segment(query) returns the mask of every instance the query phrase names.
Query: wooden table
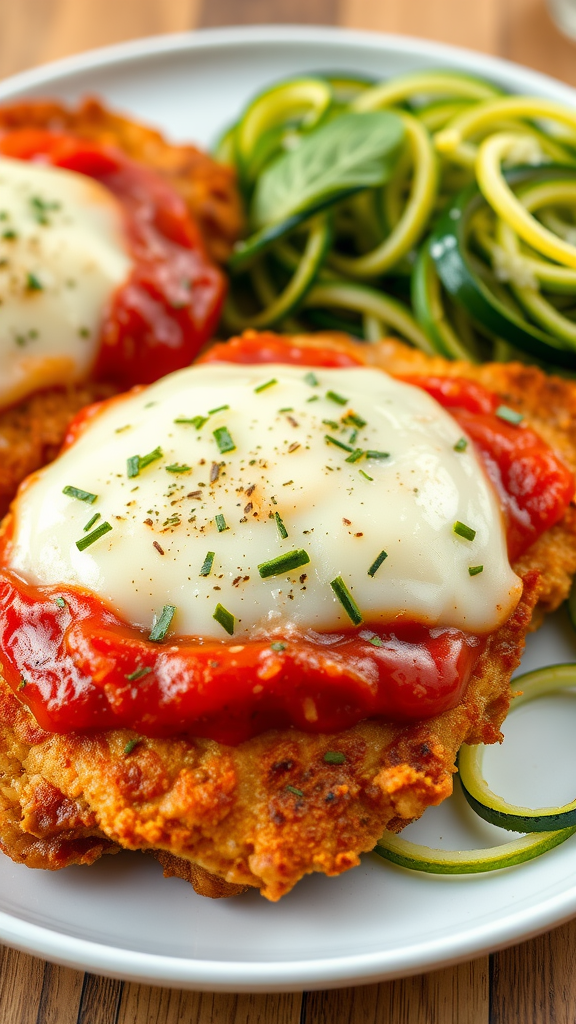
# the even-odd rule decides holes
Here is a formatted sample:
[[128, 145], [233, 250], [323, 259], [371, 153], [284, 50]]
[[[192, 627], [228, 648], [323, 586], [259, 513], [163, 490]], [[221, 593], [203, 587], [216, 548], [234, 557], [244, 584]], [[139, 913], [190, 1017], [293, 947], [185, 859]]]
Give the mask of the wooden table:
[[[334, 992], [275, 995], [219, 995], [178, 992], [104, 979], [62, 968], [8, 949], [0, 949], [0, 1024], [325, 1024], [575, 1024], [576, 1015], [576, 926], [575, 921], [528, 943], [457, 967], [406, 980]], [[551, 74], [576, 86], [576, 46], [563, 39], [551, 24], [542, 0], [307, 0], [17, 0], [4, 0], [0, 7], [0, 72], [3, 76], [70, 53], [144, 35], [231, 24], [262, 22], [293, 22], [327, 24], [412, 34], [497, 54]]]

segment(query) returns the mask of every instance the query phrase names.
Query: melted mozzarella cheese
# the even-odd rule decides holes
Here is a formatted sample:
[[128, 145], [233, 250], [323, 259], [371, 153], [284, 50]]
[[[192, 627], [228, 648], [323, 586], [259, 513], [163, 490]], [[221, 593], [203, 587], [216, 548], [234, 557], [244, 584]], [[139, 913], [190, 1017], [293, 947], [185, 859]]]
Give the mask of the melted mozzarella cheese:
[[132, 266], [124, 238], [121, 209], [113, 195], [99, 183], [84, 175], [35, 163], [0, 158], [0, 408], [20, 399], [40, 388], [73, 382], [87, 375], [96, 357], [103, 311], [113, 292], [127, 277]]
[[[368, 368], [317, 370], [312, 378], [304, 368], [281, 365], [248, 366], [213, 364], [183, 369], [139, 393], [114, 401], [92, 420], [76, 442], [23, 489], [16, 502], [11, 567], [34, 584], [73, 584], [93, 591], [129, 623], [148, 629], [164, 604], [177, 607], [172, 626], [178, 634], [225, 638], [225, 631], [213, 617], [217, 603], [235, 616], [235, 635], [295, 627], [326, 631], [350, 627], [351, 621], [329, 583], [340, 575], [368, 624], [387, 623], [399, 616], [431, 625], [451, 626], [478, 633], [491, 631], [509, 615], [521, 594], [521, 583], [509, 566], [503, 524], [496, 498], [470, 443], [464, 452], [454, 450], [462, 429], [425, 391]], [[278, 576], [262, 579], [257, 566], [293, 549], [305, 550], [309, 563]], [[113, 529], [81, 552], [76, 545], [96, 511]], [[98, 495], [91, 505], [62, 493], [67, 484]], [[128, 460], [154, 453], [162, 453], [129, 478]], [[456, 520], [476, 531], [472, 542], [454, 533]], [[207, 553], [215, 552], [210, 575], [199, 575]], [[382, 550], [388, 555], [372, 577], [368, 571]], [[352, 448], [369, 452], [356, 461], [347, 461]], [[469, 567], [481, 565], [484, 571], [470, 577]]]

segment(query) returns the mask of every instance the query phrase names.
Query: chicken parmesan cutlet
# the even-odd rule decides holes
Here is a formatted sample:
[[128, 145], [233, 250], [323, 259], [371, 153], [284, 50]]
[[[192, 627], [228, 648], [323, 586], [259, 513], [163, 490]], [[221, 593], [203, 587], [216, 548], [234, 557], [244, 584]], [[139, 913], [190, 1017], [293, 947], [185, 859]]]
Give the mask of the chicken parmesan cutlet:
[[216, 328], [224, 296], [225, 278], [217, 263], [225, 261], [240, 230], [240, 205], [233, 174], [193, 146], [168, 143], [158, 132], [114, 113], [95, 100], [86, 100], [74, 109], [52, 101], [29, 100], [0, 108], [0, 451], [0, 514], [4, 514], [21, 479], [53, 458], [62, 443], [69, 420], [83, 406], [139, 383], [146, 384], [191, 362]]
[[474, 366], [425, 356], [391, 340], [368, 346], [328, 336], [286, 338], [250, 332], [209, 350], [199, 363], [152, 385], [88, 409], [72, 424], [62, 455], [23, 485], [3, 526], [0, 563], [1, 756], [0, 839], [5, 854], [31, 867], [56, 869], [123, 849], [152, 851], [168, 873], [188, 879], [201, 894], [224, 897], [254, 886], [269, 900], [279, 900], [306, 873], [336, 875], [356, 865], [386, 829], [397, 831], [451, 794], [456, 753], [463, 742], [497, 743], [510, 700], [509, 677], [519, 662], [527, 631], [566, 597], [576, 565], [574, 474], [576, 467], [576, 391], [574, 385], [520, 364]]

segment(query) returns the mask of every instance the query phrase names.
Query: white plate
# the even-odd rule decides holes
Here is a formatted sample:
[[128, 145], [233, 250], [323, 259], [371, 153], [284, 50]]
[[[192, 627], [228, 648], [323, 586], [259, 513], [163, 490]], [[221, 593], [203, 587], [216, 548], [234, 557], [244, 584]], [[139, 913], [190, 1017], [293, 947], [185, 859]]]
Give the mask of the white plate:
[[[336, 879], [310, 876], [276, 906], [253, 894], [232, 900], [212, 901], [196, 896], [190, 887], [177, 879], [164, 881], [158, 864], [139, 854], [123, 854], [87, 868], [71, 868], [54, 874], [26, 869], [0, 857], [0, 939], [11, 945], [67, 965], [134, 980], [207, 990], [270, 991], [336, 987], [414, 973], [466, 959], [538, 933], [576, 914], [576, 837], [530, 865], [484, 876], [448, 878], [411, 874], [367, 856], [360, 867]], [[451, 67], [486, 76], [510, 91], [539, 94], [575, 105], [576, 93], [566, 86], [515, 65], [473, 53], [411, 39], [325, 29], [250, 27], [139, 41], [71, 59], [20, 75], [0, 84], [0, 100], [49, 94], [71, 101], [87, 93], [99, 94], [110, 104], [163, 127], [174, 139], [211, 143], [218, 131], [237, 115], [247, 98], [263, 85], [299, 71], [349, 69], [383, 77], [425, 67]], [[566, 695], [520, 711], [507, 723], [507, 744], [487, 757], [489, 780], [518, 802], [558, 802], [575, 797], [568, 781], [575, 771], [572, 698]], [[502, 840], [502, 834], [479, 821], [457, 796], [409, 829], [410, 837], [452, 848], [489, 845]], [[524, 664], [529, 668], [576, 658], [576, 644], [562, 612], [530, 641]]]

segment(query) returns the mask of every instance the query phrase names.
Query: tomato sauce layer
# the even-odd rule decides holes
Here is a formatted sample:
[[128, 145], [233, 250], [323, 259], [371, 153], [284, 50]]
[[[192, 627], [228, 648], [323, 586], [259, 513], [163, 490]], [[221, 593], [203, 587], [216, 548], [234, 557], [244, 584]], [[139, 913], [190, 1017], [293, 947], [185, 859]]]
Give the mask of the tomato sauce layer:
[[119, 201], [123, 213], [128, 251], [133, 261], [133, 268], [127, 280], [116, 290], [108, 307], [104, 310], [95, 376], [115, 381], [124, 388], [138, 383], [150, 383], [170, 372], [188, 365], [212, 334], [218, 322], [225, 290], [224, 276], [207, 256], [199, 231], [180, 196], [159, 175], [112, 148], [59, 133], [36, 129], [19, 129], [0, 136], [0, 155], [21, 160], [38, 161], [89, 176], [105, 186]]
[[[338, 732], [374, 715], [401, 722], [431, 717], [456, 706], [462, 698], [486, 641], [455, 629], [408, 624], [317, 634], [311, 631], [243, 642], [205, 640], [200, 637], [170, 637], [159, 645], [116, 617], [99, 599], [76, 588], [31, 588], [9, 572], [0, 573], [0, 646], [5, 676], [22, 701], [30, 707], [42, 727], [57, 732], [126, 726], [146, 735], [192, 734], [234, 744], [270, 728], [294, 726], [308, 732]], [[500, 399], [479, 385], [463, 378], [419, 377], [403, 378], [427, 391], [456, 418], [476, 448], [500, 497], [512, 559], [561, 518], [574, 494], [573, 475], [538, 436], [523, 423], [513, 424], [496, 414]], [[361, 361], [344, 350], [281, 340], [272, 334], [252, 335], [212, 348], [203, 359], [236, 362], [282, 362], [308, 366], [355, 366]]]
[[147, 735], [168, 735], [187, 731], [232, 745], [270, 728], [294, 726], [309, 732], [337, 732], [375, 714], [398, 720], [428, 717], [459, 703], [483, 644], [457, 630], [405, 626], [390, 632], [366, 630], [282, 638], [235, 643], [187, 638], [158, 645], [121, 621], [92, 596], [75, 590], [27, 587], [7, 573], [0, 576], [0, 638], [6, 678], [45, 729], [58, 732], [126, 726]]

